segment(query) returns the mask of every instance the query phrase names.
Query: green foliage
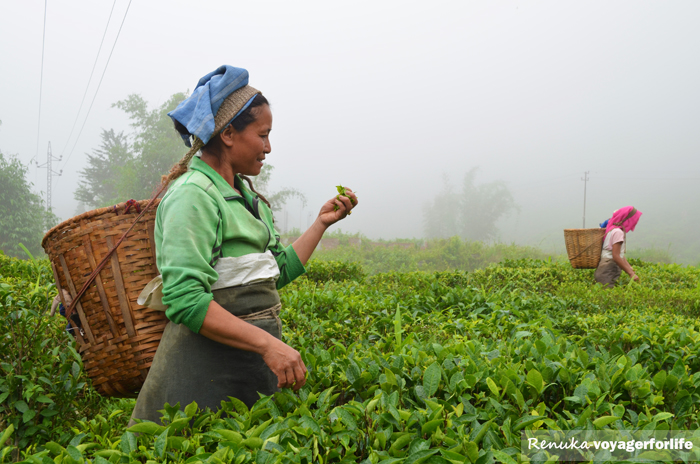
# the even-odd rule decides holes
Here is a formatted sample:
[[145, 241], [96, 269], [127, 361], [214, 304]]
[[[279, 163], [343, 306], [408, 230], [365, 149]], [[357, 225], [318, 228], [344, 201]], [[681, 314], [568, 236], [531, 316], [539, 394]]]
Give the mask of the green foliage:
[[128, 170], [124, 171], [124, 185], [129, 185], [122, 200], [150, 198], [156, 187], [160, 184], [161, 176], [167, 174], [172, 166], [186, 153], [187, 149], [167, 113], [175, 109], [179, 103], [187, 97], [184, 93], [176, 93], [158, 108], [149, 109], [147, 103], [141, 96], [133, 94], [113, 105], [125, 112], [131, 121], [131, 125], [134, 129], [133, 137], [134, 141], [133, 146], [134, 156]]
[[19, 244], [23, 243], [33, 255], [43, 255], [41, 241], [45, 232], [57, 222], [57, 218], [53, 214], [46, 211], [44, 203], [40, 196], [32, 192], [31, 185], [26, 179], [27, 169], [15, 156], [6, 157], [0, 151], [0, 250], [10, 256], [27, 257]]
[[74, 194], [75, 199], [91, 207], [95, 208], [118, 203], [124, 200], [130, 185], [126, 180], [131, 171], [130, 165], [133, 161], [134, 156], [129, 148], [127, 138], [123, 132], [115, 133], [113, 129], [103, 130], [101, 135], [102, 141], [100, 148], [94, 150], [92, 155], [88, 154], [88, 166], [79, 172], [82, 180]]
[[[323, 237], [339, 239], [340, 247], [327, 250], [317, 250], [314, 254], [314, 259], [326, 261], [352, 261], [360, 263], [369, 274], [394, 271], [402, 272], [423, 271], [472, 270], [481, 268], [500, 262], [505, 259], [521, 259], [525, 258], [544, 259], [549, 255], [534, 247], [498, 243], [488, 244], [477, 241], [467, 241], [454, 236], [448, 239], [382, 241], [374, 242], [365, 238], [336, 231], [331, 234], [327, 234]], [[361, 245], [355, 245], [350, 243], [350, 238], [361, 238]]]
[[448, 179], [444, 179], [442, 191], [429, 203], [424, 206], [423, 216], [425, 236], [431, 238], [446, 238], [454, 236], [458, 236], [468, 240], [480, 241], [495, 240], [499, 234], [495, 223], [516, 208], [514, 198], [503, 182], [497, 181], [479, 185], [475, 183], [477, 168], [473, 168], [464, 175], [460, 193], [455, 192]]
[[[568, 263], [519, 259], [472, 271], [385, 273], [350, 280], [337, 277], [351, 267], [343, 263], [310, 263], [309, 270], [323, 277], [299, 279], [279, 292], [283, 303], [284, 341], [298, 349], [310, 370], [307, 384], [297, 393], [287, 390], [262, 398], [250, 409], [234, 398], [215, 412], [198, 410], [197, 405], [164, 405], [162, 423], [141, 422], [126, 430], [124, 422], [129, 413], [128, 403], [106, 403], [100, 413], [73, 422], [70, 434], [54, 433], [50, 441], [32, 442], [21, 450], [21, 458], [34, 462], [117, 462], [352, 463], [467, 463], [518, 462], [522, 429], [692, 430], [698, 428], [700, 408], [700, 269], [634, 261], [643, 283], [628, 285], [628, 279], [610, 291], [593, 283], [593, 271], [573, 270]], [[29, 271], [15, 264], [18, 275]]]
[[[56, 293], [52, 273], [47, 260], [35, 261], [21, 261], [0, 254], [0, 372], [0, 431], [11, 427], [13, 444], [21, 449], [31, 444], [43, 443], [56, 436], [63, 423], [77, 418], [95, 402], [86, 397], [86, 381], [80, 357], [76, 350], [73, 339], [65, 332], [65, 320], [48, 317], [48, 308]], [[82, 395], [80, 403], [75, 400]]]
[[314, 282], [325, 282], [333, 280], [340, 281], [352, 280], [353, 281], [362, 281], [365, 276], [362, 266], [357, 263], [340, 261], [326, 261], [312, 260], [306, 266], [307, 270], [304, 276], [305, 278]]
[[80, 172], [81, 180], [74, 198], [93, 208], [108, 206], [131, 199], [141, 200], [150, 198], [156, 187], [160, 184], [161, 176], [168, 173], [170, 169], [186, 152], [186, 148], [167, 114], [174, 109], [187, 96], [177, 92], [158, 108], [149, 109], [147, 103], [141, 96], [133, 94], [113, 105], [125, 112], [131, 120], [133, 143], [130, 147], [126, 134], [116, 133], [111, 129], [102, 131], [102, 141], [100, 147], [93, 150], [93, 154], [88, 156], [88, 166]]

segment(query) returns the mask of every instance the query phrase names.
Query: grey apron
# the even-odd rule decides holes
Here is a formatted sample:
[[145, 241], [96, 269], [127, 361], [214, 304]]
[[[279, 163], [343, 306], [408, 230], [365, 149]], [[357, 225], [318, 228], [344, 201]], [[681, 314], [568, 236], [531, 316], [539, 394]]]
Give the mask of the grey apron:
[[613, 288], [621, 274], [621, 269], [613, 259], [609, 258], [601, 258], [600, 262], [595, 272], [595, 280], [608, 288]]
[[[230, 347], [193, 332], [184, 325], [169, 322], [166, 326], [145, 382], [139, 394], [130, 424], [136, 418], [160, 423], [161, 414], [157, 411], [162, 409], [166, 402], [172, 406], [179, 402], [182, 409], [195, 400], [200, 408], [219, 409], [221, 401], [228, 401], [229, 396], [237, 398], [250, 407], [260, 398], [259, 394], [270, 395], [277, 391], [278, 379], [265, 363], [259, 354]], [[274, 282], [264, 282], [254, 284], [228, 288], [213, 291], [214, 300], [229, 312], [266, 331], [277, 338], [281, 339], [281, 325], [278, 318], [266, 310], [279, 307], [280, 299]]]

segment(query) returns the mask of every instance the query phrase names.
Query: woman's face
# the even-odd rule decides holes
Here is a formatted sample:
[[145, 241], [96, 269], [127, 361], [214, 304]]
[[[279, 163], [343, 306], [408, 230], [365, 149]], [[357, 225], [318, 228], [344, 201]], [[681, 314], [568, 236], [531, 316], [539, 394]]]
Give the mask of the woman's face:
[[224, 137], [230, 137], [231, 145], [226, 147], [226, 161], [231, 164], [234, 173], [255, 176], [259, 174], [262, 168], [267, 153], [271, 151], [269, 139], [272, 123], [272, 116], [269, 105], [265, 104], [252, 110], [253, 115], [256, 117], [255, 121], [249, 124], [243, 131], [239, 132], [230, 127], [225, 131]]

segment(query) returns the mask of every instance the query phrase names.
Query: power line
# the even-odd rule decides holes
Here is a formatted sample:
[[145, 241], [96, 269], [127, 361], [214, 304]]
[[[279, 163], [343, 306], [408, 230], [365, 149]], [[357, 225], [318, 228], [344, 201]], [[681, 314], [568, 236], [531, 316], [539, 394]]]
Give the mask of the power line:
[[113, 4], [103, 35], [90, 76], [83, 96], [73, 125], [68, 138], [64, 147], [61, 153], [61, 157], [62, 157], [69, 143], [75, 128], [87, 94], [89, 89], [90, 84], [95, 71], [98, 60], [111, 19], [117, 0], [114, 0]]
[[43, 80], [44, 52], [45, 48], [45, 36], [46, 26], [47, 4], [47, 0], [45, 0], [44, 22], [43, 25], [42, 47], [41, 64], [40, 79], [39, 106], [38, 117], [37, 140], [36, 150], [34, 159], [38, 158], [40, 131], [41, 111]]
[[73, 146], [63, 166], [65, 168], [76, 146], [84, 128], [97, 95], [105, 74], [108, 67], [109, 62], [118, 40], [121, 31], [129, 10], [130, 5], [132, 0], [130, 0], [126, 10], [122, 21], [106, 64], [94, 95], [91, 103], [86, 115], [83, 123]]
[[54, 171], [52, 167], [52, 161], [60, 161], [60, 158], [57, 158], [52, 155], [51, 143], [49, 142], [48, 146], [47, 157], [47, 163], [40, 165], [36, 161], [37, 168], [47, 168], [47, 212], [52, 212], [52, 177], [61, 176], [62, 170], [58, 172]]

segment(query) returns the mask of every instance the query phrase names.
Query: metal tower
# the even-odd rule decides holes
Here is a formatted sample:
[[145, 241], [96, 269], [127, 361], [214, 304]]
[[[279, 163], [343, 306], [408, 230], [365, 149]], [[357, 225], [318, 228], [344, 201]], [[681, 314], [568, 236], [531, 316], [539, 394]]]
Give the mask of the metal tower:
[[52, 201], [52, 177], [57, 176], [61, 176], [62, 170], [55, 172], [52, 168], [52, 161], [61, 161], [62, 156], [57, 158], [52, 155], [51, 142], [48, 143], [47, 160], [45, 164], [39, 165], [37, 160], [36, 162], [35, 160], [37, 168], [47, 168], [47, 211], [51, 213]]

